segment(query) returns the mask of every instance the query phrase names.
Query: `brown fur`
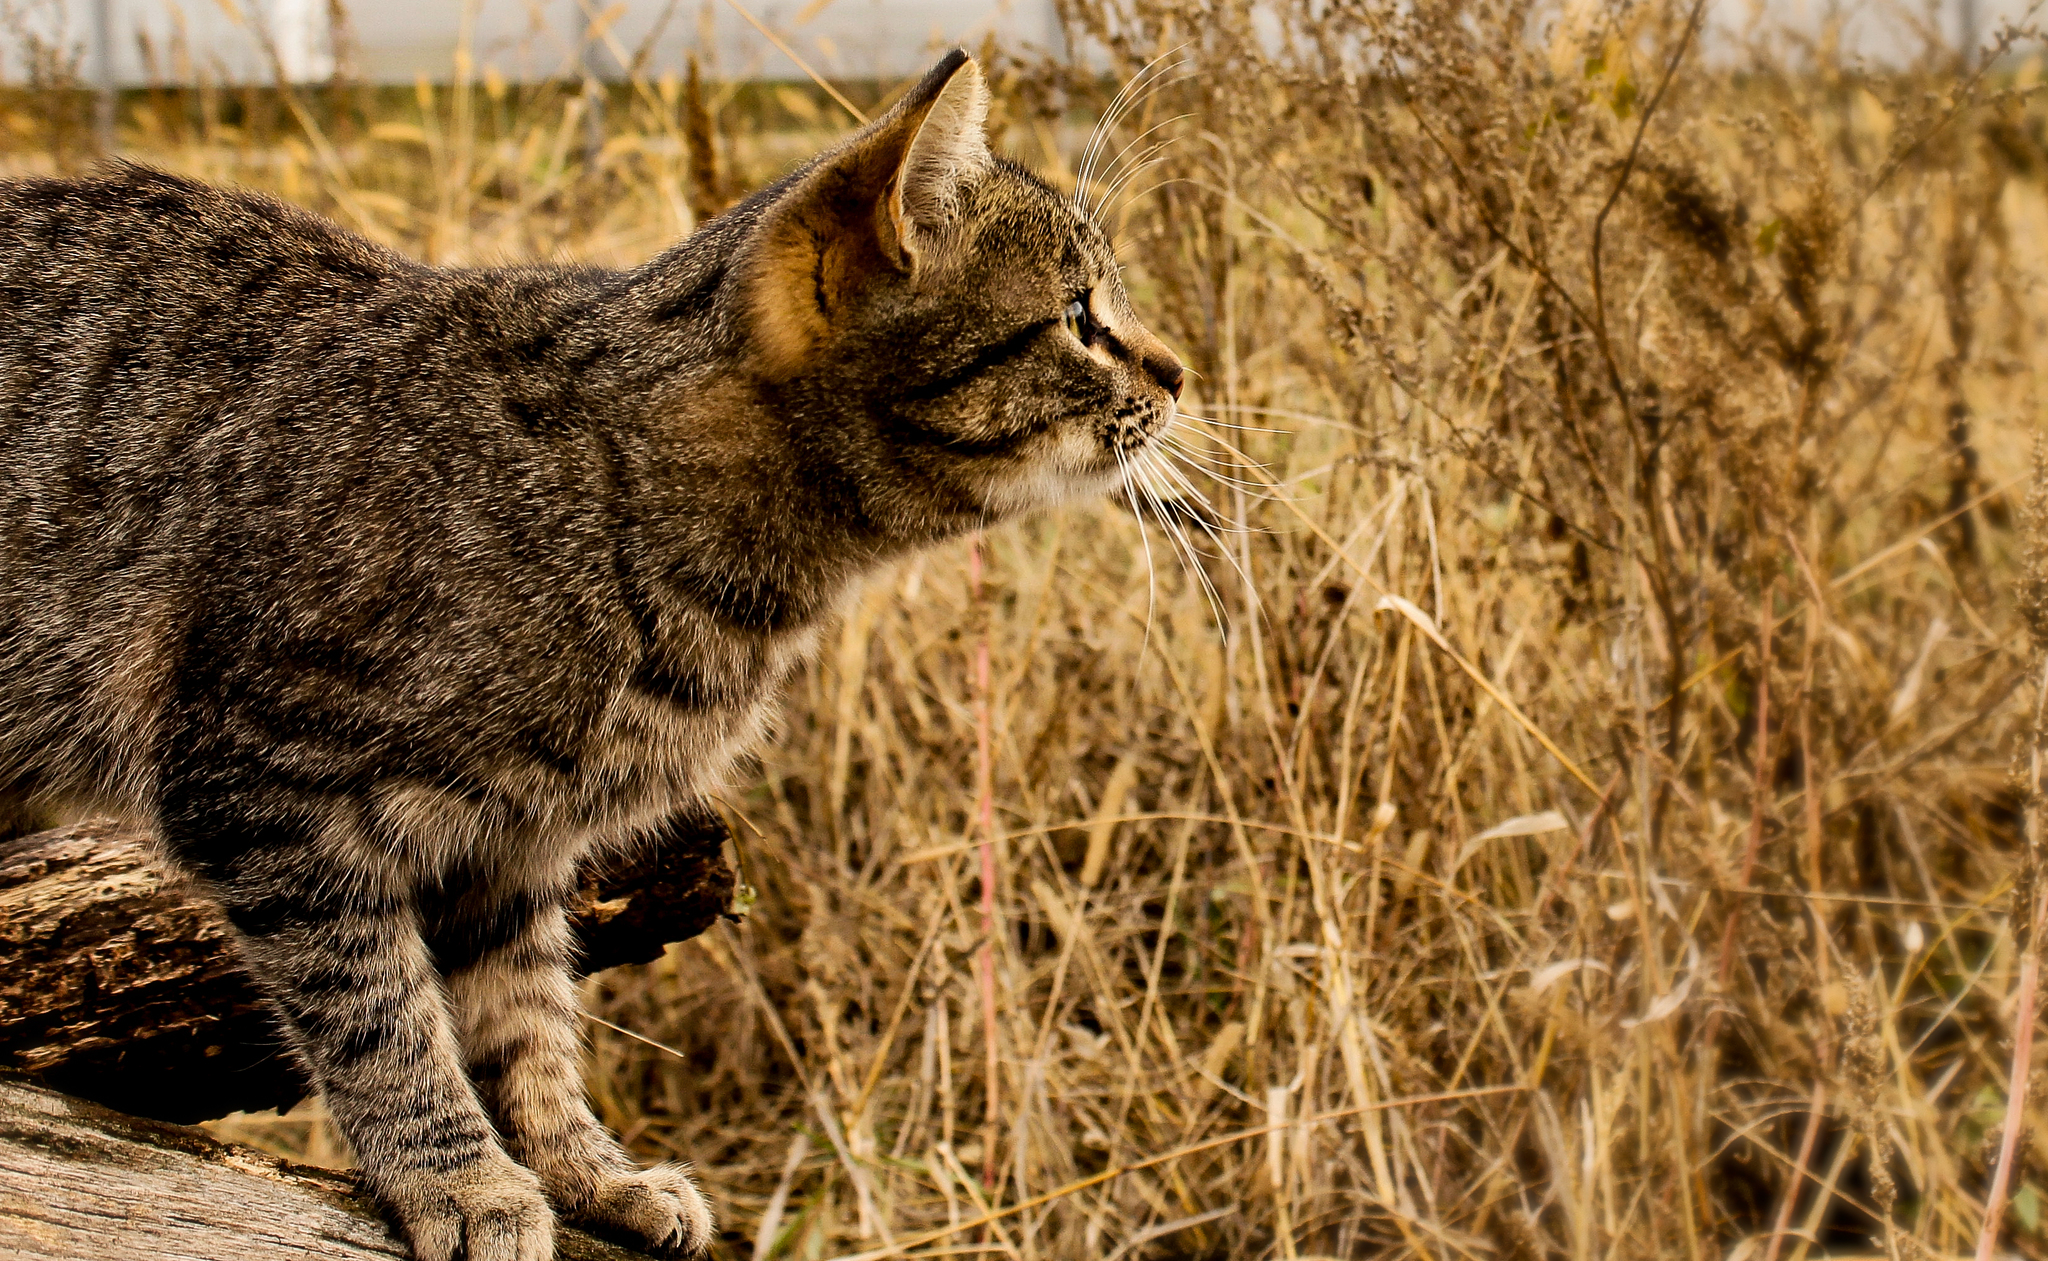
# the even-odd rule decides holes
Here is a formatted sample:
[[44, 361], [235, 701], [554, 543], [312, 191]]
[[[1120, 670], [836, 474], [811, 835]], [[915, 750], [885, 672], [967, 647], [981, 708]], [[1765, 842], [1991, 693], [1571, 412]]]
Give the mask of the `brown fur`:
[[[281, 204], [127, 166], [88, 181], [0, 184], [0, 648], [0, 791], [34, 802], [90, 798], [153, 820], [168, 858], [218, 895], [330, 1108], [424, 1261], [534, 1261], [549, 1254], [553, 1208], [685, 1254], [708, 1242], [712, 1214], [681, 1168], [636, 1169], [583, 1103], [562, 907], [580, 861], [696, 809], [768, 728], [777, 692], [867, 571], [971, 527], [1115, 486], [1119, 461], [1169, 420], [1181, 370], [1130, 313], [1101, 233], [1053, 190], [986, 152], [980, 72], [956, 53], [879, 121], [635, 271], [426, 269]], [[1079, 294], [1091, 317], [1061, 322]]]

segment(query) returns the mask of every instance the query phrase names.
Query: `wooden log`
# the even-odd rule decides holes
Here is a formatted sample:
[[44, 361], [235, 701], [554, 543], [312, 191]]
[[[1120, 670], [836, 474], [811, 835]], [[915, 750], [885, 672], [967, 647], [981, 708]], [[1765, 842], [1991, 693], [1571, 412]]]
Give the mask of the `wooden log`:
[[[0, 1069], [29, 1074], [47, 1086], [130, 1113], [173, 1122], [193, 1122], [243, 1110], [286, 1109], [307, 1093], [306, 1082], [257, 990], [244, 972], [219, 909], [156, 865], [146, 832], [115, 820], [99, 819], [0, 843]], [[724, 826], [713, 817], [677, 821], [633, 862], [588, 872], [574, 916], [585, 967], [592, 971], [656, 958], [666, 943], [687, 939], [707, 929], [733, 902], [734, 878], [723, 857]]]
[[[126, 1116], [94, 1104], [0, 1078], [0, 1256], [13, 1261], [132, 1261], [167, 1257], [245, 1261], [364, 1261], [407, 1258], [410, 1254], [348, 1173], [294, 1165], [248, 1148], [218, 1143], [200, 1131]], [[562, 1227], [558, 1232], [557, 1261], [645, 1261], [644, 1254]]]

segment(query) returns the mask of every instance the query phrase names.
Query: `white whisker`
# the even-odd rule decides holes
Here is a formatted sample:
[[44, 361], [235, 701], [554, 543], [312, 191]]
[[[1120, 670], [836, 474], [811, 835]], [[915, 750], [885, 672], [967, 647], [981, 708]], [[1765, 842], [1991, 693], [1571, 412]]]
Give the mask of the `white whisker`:
[[[1243, 482], [1199, 465], [1188, 464], [1189, 470], [1211, 481], [1234, 488], [1253, 496], [1256, 501], [1271, 497], [1263, 494], [1264, 488], [1253, 483]], [[1172, 453], [1178, 458], [1186, 459], [1176, 453]]]
[[[1184, 454], [1173, 446], [1162, 444], [1154, 448], [1160, 470], [1171, 475], [1189, 497], [1206, 503], [1206, 499], [1187, 479], [1187, 474], [1194, 473], [1229, 486], [1249, 496], [1253, 503], [1275, 502], [1280, 498], [1267, 486], [1257, 486], [1224, 476], [1194, 463]], [[1205, 532], [1220, 540], [1222, 533], [1245, 533], [1272, 534], [1276, 532], [1263, 527], [1229, 524], [1197, 517]]]
[[[1254, 460], [1234, 444], [1219, 435], [1209, 433], [1207, 437], [1243, 462], [1242, 466], [1248, 471], [1254, 468], [1264, 471], [1268, 466], [1261, 462]], [[1285, 491], [1284, 485], [1277, 480], [1268, 479], [1265, 490], [1277, 498]], [[1260, 475], [1263, 479], [1268, 476], [1262, 471]]]
[[[1085, 176], [1093, 170], [1116, 127], [1154, 88], [1145, 82], [1164, 61], [1164, 55], [1143, 68], [1127, 82], [1104, 112], [1091, 138], [1080, 167], [1080, 174]], [[1162, 81], [1166, 71], [1160, 71], [1160, 78], [1152, 79], [1153, 85]], [[1180, 68], [1176, 64], [1168, 70]], [[1080, 203], [1077, 190], [1077, 208]]]
[[1126, 491], [1130, 499], [1140, 526], [1141, 542], [1146, 562], [1148, 599], [1144, 638], [1141, 653], [1148, 647], [1156, 605], [1156, 574], [1143, 507], [1134, 484], [1131, 466], [1122, 450], [1114, 451]]
[[1224, 459], [1226, 453], [1207, 444], [1214, 442], [1214, 436], [1194, 430], [1175, 432], [1169, 429], [1156, 435], [1157, 440], [1209, 462], [1232, 467], [1266, 469], [1270, 466], [1262, 462], [1244, 460], [1239, 458]]
[[[1186, 497], [1207, 506], [1207, 499], [1187, 480], [1186, 473], [1174, 462], [1175, 458], [1170, 451], [1161, 450], [1156, 452], [1159, 471], [1170, 477]], [[1205, 532], [1220, 542], [1223, 534], [1253, 533], [1269, 536], [1277, 532], [1264, 527], [1226, 523], [1218, 519], [1211, 519], [1213, 512], [1212, 508], [1210, 517], [1197, 513], [1190, 513]], [[1252, 503], [1272, 502], [1274, 497], [1270, 495], [1252, 495]], [[1220, 481], [1226, 480], [1200, 469], [1188, 469]], [[1242, 484], [1230, 483], [1239, 490], [1247, 490]]]
[[[1144, 159], [1131, 167], [1104, 188], [1095, 205], [1094, 212], [1099, 219], [1116, 204], [1117, 213], [1127, 206], [1127, 202], [1118, 201], [1119, 195], [1134, 180], [1164, 162], [1164, 151], [1174, 142], [1171, 138], [1147, 150]], [[1174, 182], [1169, 179], [1161, 184]]]
[[[1184, 529], [1166, 506], [1159, 491], [1148, 484], [1145, 490], [1160, 518], [1162, 526], [1172, 541], [1185, 568], [1190, 571], [1199, 584], [1214, 614], [1219, 635], [1227, 635], [1227, 618], [1221, 600]], [[1141, 451], [1137, 463], [1155, 476], [1161, 471], [1154, 451]]]
[[[1186, 426], [1164, 432], [1161, 437], [1171, 440], [1176, 447], [1217, 462], [1248, 470], [1255, 469], [1270, 472], [1270, 463], [1252, 459], [1240, 451], [1225, 452], [1220, 436], [1192, 426]], [[1228, 460], [1222, 458], [1226, 453], [1232, 457]]]
[[1123, 215], [1144, 198], [1161, 189], [1177, 184], [1192, 182], [1182, 177], [1174, 176], [1148, 186], [1139, 192], [1125, 196], [1114, 212], [1120, 222]]
[[[1197, 498], [1201, 497], [1181, 467], [1171, 461], [1177, 458], [1186, 459], [1170, 448], [1160, 447], [1154, 449], [1155, 463], [1160, 472], [1170, 475], [1172, 483], [1183, 493]], [[1220, 481], [1230, 480], [1198, 466], [1190, 465], [1187, 470]]]
[[1112, 191], [1135, 172], [1143, 169], [1154, 157], [1177, 142], [1180, 137], [1170, 136], [1156, 142], [1142, 150], [1132, 166], [1119, 175], [1118, 171], [1129, 154], [1149, 137], [1162, 129], [1193, 116], [1189, 113], [1181, 113], [1154, 125], [1124, 145], [1105, 167], [1100, 181], [1105, 183], [1104, 191], [1096, 197], [1095, 209], [1098, 213], [1107, 203]]
[[[1229, 614], [1223, 605], [1223, 595], [1208, 575], [1208, 571], [1185, 528], [1168, 519], [1186, 563], [1202, 586], [1202, 592], [1217, 620], [1217, 635], [1229, 636]], [[1223, 547], [1223, 539], [1209, 519], [1197, 513], [1192, 520], [1217, 544], [1226, 561], [1238, 567], [1229, 547]], [[1169, 475], [1174, 472], [1160, 462], [1158, 452], [1147, 452], [1152, 471]]]
[[[1171, 496], [1175, 502], [1191, 501], [1205, 510], [1209, 508], [1206, 498], [1197, 491], [1180, 470], [1174, 467], [1164, 453], [1155, 448], [1146, 451], [1145, 468], [1152, 476], [1163, 494]], [[1201, 522], [1205, 531], [1214, 529], [1206, 520], [1206, 513], [1183, 507], [1179, 514]]]
[[1144, 79], [1156, 62], [1147, 65], [1123, 85], [1099, 118], [1084, 148], [1076, 170], [1075, 209], [1081, 209], [1085, 203], [1083, 192], [1100, 148], [1104, 146], [1116, 122], [1121, 118], [1125, 101]]
[[[1280, 434], [1287, 434], [1293, 431], [1283, 429], [1253, 426], [1224, 421], [1214, 418], [1197, 415], [1181, 410], [1177, 415], [1182, 418], [1195, 420], [1207, 424], [1249, 432]], [[1241, 408], [1237, 410], [1256, 410]]]
[[1097, 210], [1106, 205], [1109, 193], [1119, 184], [1127, 180], [1181, 140], [1182, 136], [1170, 135], [1146, 145], [1147, 139], [1162, 129], [1193, 116], [1189, 113], [1181, 113], [1155, 124], [1127, 142], [1102, 171], [1091, 175], [1091, 180], [1103, 189], [1096, 202]]
[[1259, 407], [1250, 405], [1217, 403], [1218, 407], [1240, 414], [1275, 417], [1367, 435], [1373, 431], [1357, 423], [1319, 414], [1287, 409]]
[[1231, 485], [1261, 497], [1266, 496], [1270, 489], [1267, 484], [1243, 480], [1232, 476], [1227, 470], [1241, 467], [1188, 448], [1161, 435], [1157, 440], [1162, 450], [1185, 462], [1190, 470], [1210, 479]]
[[[1103, 169], [1102, 178], [1106, 179], [1115, 172], [1130, 152], [1155, 133], [1177, 122], [1193, 116], [1191, 112], [1183, 112], [1154, 124], [1126, 143]], [[1171, 144], [1178, 137], [1170, 137], [1154, 144]], [[1184, 81], [1189, 75], [1160, 86], [1165, 86]]]
[[1099, 119], [1083, 151], [1077, 170], [1073, 206], [1078, 212], [1086, 207], [1086, 190], [1093, 177], [1093, 172], [1117, 126], [1127, 114], [1155, 91], [1192, 76], [1186, 73], [1168, 81], [1165, 74], [1182, 69], [1183, 62], [1167, 63], [1187, 45], [1183, 44], [1157, 57], [1143, 67], [1124, 84]]

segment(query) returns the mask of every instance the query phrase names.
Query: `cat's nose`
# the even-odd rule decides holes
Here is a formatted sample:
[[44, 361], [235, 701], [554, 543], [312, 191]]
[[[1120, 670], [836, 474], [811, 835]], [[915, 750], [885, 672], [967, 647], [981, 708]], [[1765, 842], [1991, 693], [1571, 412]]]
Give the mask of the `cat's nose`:
[[1149, 375], [1176, 400], [1180, 397], [1185, 379], [1185, 372], [1179, 360], [1170, 353], [1162, 350], [1146, 357], [1145, 366]]

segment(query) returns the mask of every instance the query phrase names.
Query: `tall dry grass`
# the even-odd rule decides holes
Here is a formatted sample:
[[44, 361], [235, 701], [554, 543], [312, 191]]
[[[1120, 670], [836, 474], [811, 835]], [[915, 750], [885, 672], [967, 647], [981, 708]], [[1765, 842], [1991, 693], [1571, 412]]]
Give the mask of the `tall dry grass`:
[[[2045, 530], [2021, 490], [2040, 413], [2048, 209], [2037, 56], [1970, 65], [1932, 43], [1917, 63], [1872, 72], [1779, 29], [1698, 34], [1678, 3], [1062, 0], [1076, 61], [996, 56], [1003, 146], [1071, 185], [1091, 122], [1121, 83], [1164, 56], [1109, 145], [1130, 180], [1107, 200], [1137, 303], [1197, 370], [1184, 442], [1228, 527], [1181, 565], [1159, 522], [1079, 509], [933, 554], [877, 581], [791, 698], [787, 727], [731, 797], [752, 911], [654, 965], [592, 980], [595, 1097], [638, 1151], [699, 1161], [722, 1209], [730, 1256], [1777, 1258], [1969, 1256], [1981, 1244], [2037, 934], [2014, 931], [2041, 884], [2028, 863]], [[588, 145], [579, 84], [503, 84], [457, 66], [453, 88], [160, 91], [125, 100], [123, 142], [136, 157], [282, 192], [427, 259], [641, 258], [844, 123], [823, 93], [644, 75], [611, 93], [599, 145]], [[2048, 1134], [2023, 1098], [1991, 1245], [1999, 1255], [2048, 1256]], [[48, 84], [13, 103], [11, 169], [82, 162], [77, 129], [53, 139]], [[864, 109], [891, 85], [849, 85]]]

